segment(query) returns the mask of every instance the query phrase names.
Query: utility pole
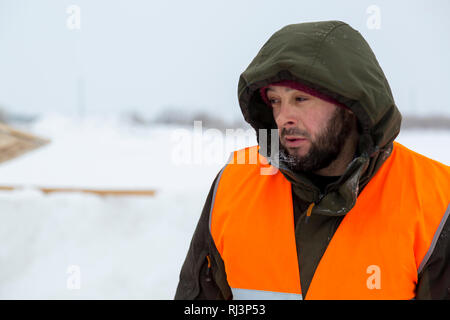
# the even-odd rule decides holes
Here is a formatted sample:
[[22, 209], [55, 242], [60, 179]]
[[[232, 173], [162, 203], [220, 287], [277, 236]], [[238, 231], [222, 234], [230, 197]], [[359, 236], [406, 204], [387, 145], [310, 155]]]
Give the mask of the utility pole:
[[85, 117], [86, 109], [85, 89], [85, 81], [83, 76], [79, 76], [77, 82], [77, 103], [78, 113], [81, 119]]

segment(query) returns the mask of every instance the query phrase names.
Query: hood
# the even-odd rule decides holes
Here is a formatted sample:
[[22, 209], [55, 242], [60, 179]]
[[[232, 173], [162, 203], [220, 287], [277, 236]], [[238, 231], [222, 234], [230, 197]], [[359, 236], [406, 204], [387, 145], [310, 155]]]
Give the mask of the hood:
[[270, 151], [270, 139], [277, 138], [268, 134], [268, 143], [260, 143], [259, 129], [277, 129], [270, 107], [265, 104], [257, 90], [262, 87], [274, 82], [285, 80], [293, 80], [304, 84], [336, 100], [351, 109], [357, 117], [360, 131], [360, 138], [357, 155], [339, 181], [327, 187], [324, 195], [304, 176], [287, 168], [282, 162], [272, 161], [291, 182], [297, 195], [306, 201], [315, 203], [314, 212], [330, 215], [344, 214], [352, 208], [359, 193], [390, 154], [392, 150], [394, 140], [400, 131], [401, 115], [395, 104], [388, 82], [374, 54], [368, 44], [359, 32], [344, 22], [340, 21], [324, 21], [287, 25], [273, 34], [260, 50], [248, 67], [240, 76], [238, 86], [238, 97], [241, 110], [245, 119], [256, 131], [261, 154], [274, 161]]

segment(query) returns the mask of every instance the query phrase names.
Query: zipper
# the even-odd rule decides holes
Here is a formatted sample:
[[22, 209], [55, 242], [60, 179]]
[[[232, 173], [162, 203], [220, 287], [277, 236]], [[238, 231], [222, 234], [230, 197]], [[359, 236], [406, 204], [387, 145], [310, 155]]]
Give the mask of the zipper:
[[320, 193], [319, 196], [319, 198], [317, 202], [311, 202], [308, 208], [307, 209], [306, 214], [305, 223], [308, 223], [309, 218], [311, 215], [313, 207], [317, 204], [315, 203], [320, 203], [320, 202], [325, 195]]
[[305, 224], [306, 222], [307, 224], [310, 216], [311, 216], [312, 210], [315, 204], [313, 201], [309, 206], [306, 212]]
[[207, 265], [206, 276], [205, 280], [206, 282], [210, 282], [212, 281], [211, 274], [211, 260], [209, 255], [210, 254], [206, 255]]

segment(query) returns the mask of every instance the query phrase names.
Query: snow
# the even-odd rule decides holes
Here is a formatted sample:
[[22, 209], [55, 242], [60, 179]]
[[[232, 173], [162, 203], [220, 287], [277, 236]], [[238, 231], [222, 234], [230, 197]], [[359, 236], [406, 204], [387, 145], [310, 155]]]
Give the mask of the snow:
[[450, 165], [450, 130], [421, 130], [415, 129], [413, 130], [409, 130], [401, 131], [396, 140], [397, 141], [414, 151], [422, 154], [430, 158], [438, 161], [447, 165]]
[[[255, 136], [246, 132], [238, 136], [229, 137], [220, 132], [204, 128], [181, 128], [166, 126], [137, 127], [123, 121], [118, 117], [92, 117], [84, 119], [69, 118], [58, 115], [47, 115], [27, 129], [36, 134], [52, 140], [50, 144], [11, 161], [0, 164], [0, 185], [26, 186], [21, 190], [0, 192], [0, 264], [2, 268], [0, 275], [0, 299], [172, 299], [175, 293], [180, 269], [188, 249], [190, 241], [212, 181], [233, 149], [256, 144]], [[416, 151], [446, 164], [450, 164], [450, 131], [415, 131], [402, 131], [397, 141]], [[33, 186], [55, 186], [124, 189], [157, 189], [154, 197], [127, 196], [123, 197], [101, 197], [94, 195], [74, 193], [43, 194]]]
[[[0, 299], [79, 299], [172, 299], [177, 283], [177, 277], [201, 208], [200, 190], [183, 192], [161, 192], [155, 197], [112, 197], [102, 198], [92, 195], [70, 194], [57, 194], [46, 196], [34, 191], [9, 193], [3, 192], [0, 196], [2, 223], [0, 227], [0, 238], [2, 245], [0, 252], [2, 270], [0, 281]], [[78, 266], [80, 271], [80, 290], [68, 290], [67, 281], [72, 277], [66, 270], [73, 265]]]

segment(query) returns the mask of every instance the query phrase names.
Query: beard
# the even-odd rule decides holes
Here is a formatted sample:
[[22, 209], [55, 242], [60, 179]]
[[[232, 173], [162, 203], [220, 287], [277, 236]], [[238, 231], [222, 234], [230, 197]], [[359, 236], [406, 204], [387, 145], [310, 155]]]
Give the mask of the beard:
[[300, 135], [308, 137], [311, 143], [308, 153], [302, 156], [296, 155], [297, 148], [292, 148], [293, 154], [281, 143], [281, 138], [279, 143], [280, 149], [280, 161], [286, 164], [292, 171], [303, 172], [314, 172], [327, 167], [335, 160], [337, 159], [344, 146], [346, 141], [350, 134], [354, 123], [354, 115], [347, 112], [344, 108], [338, 107], [325, 127], [321, 131], [319, 135], [313, 141], [310, 134], [301, 129], [295, 128], [287, 129], [283, 128], [281, 132], [281, 137], [288, 135]]

